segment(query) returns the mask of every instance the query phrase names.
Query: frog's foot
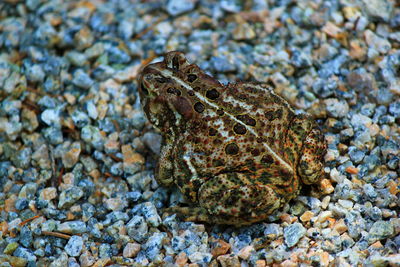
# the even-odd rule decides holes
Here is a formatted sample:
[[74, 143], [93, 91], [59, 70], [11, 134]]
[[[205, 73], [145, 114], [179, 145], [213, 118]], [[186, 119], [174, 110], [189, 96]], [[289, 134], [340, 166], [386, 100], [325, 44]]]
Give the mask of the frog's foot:
[[326, 150], [326, 145], [323, 134], [321, 133], [319, 129], [313, 128], [306, 137], [304, 141], [302, 151], [302, 155], [299, 162], [298, 168], [298, 172], [302, 180], [306, 184], [311, 184], [315, 183], [322, 177], [323, 173], [323, 157]]
[[190, 221], [211, 223], [217, 223], [215, 219], [216, 219], [215, 216], [210, 215], [206, 209], [201, 207], [172, 207], [164, 209], [163, 208], [164, 215], [168, 216], [174, 214], [176, 214], [178, 218], [179, 218], [185, 221]]

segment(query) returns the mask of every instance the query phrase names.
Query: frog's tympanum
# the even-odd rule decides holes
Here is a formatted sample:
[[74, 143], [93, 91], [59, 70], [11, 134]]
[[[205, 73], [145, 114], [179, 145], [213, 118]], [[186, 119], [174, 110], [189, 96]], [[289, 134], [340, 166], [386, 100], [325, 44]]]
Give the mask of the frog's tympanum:
[[323, 159], [326, 149], [325, 140], [315, 121], [305, 114], [296, 114], [289, 104], [266, 84], [241, 82], [233, 84], [224, 85], [204, 72], [196, 65], [190, 64], [181, 52], [168, 52], [163, 61], [146, 66], [140, 74], [138, 82], [142, 106], [150, 122], [161, 132], [163, 139], [160, 156], [155, 175], [158, 182], [164, 186], [176, 185], [192, 204], [188, 207], [174, 207], [167, 209], [167, 213], [176, 213], [188, 220], [222, 224], [244, 225], [263, 220], [274, 211], [298, 195], [303, 184], [308, 185], [318, 183], [323, 175]]

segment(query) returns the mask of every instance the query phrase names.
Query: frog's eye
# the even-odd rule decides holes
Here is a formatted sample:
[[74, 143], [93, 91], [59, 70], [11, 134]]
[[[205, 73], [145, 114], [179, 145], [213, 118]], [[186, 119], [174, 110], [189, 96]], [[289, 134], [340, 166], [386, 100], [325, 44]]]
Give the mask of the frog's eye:
[[159, 83], [164, 83], [169, 82], [170, 79], [162, 76], [160, 77], [155, 78], [155, 80]]
[[180, 66], [179, 62], [179, 58], [178, 56], [174, 56], [172, 60], [172, 68], [175, 70], [179, 70], [179, 64]]

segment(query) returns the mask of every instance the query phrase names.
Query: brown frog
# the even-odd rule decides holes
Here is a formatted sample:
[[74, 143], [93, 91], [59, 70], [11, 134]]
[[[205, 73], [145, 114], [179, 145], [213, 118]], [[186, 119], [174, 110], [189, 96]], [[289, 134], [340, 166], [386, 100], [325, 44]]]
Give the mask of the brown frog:
[[189, 207], [174, 207], [167, 209], [167, 213], [176, 213], [188, 220], [222, 224], [244, 225], [263, 220], [274, 211], [298, 195], [303, 183], [308, 185], [318, 183], [323, 173], [323, 157], [326, 151], [326, 144], [324, 138], [315, 121], [305, 114], [296, 115], [289, 104], [266, 84], [243, 82], [225, 85], [205, 73], [196, 65], [190, 64], [182, 52], [168, 52], [163, 61], [145, 66], [138, 79], [140, 96], [143, 109], [151, 123], [161, 132], [163, 139], [159, 161], [156, 170], [156, 179], [163, 186], [177, 185], [186, 198], [194, 204]]

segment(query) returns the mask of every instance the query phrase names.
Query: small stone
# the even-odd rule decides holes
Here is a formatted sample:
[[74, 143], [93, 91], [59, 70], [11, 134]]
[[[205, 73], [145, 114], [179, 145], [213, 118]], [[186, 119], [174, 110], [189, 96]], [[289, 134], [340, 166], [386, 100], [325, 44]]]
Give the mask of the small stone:
[[78, 162], [80, 153], [81, 153], [81, 143], [79, 142], [74, 142], [70, 147], [68, 151], [65, 152], [62, 156], [62, 162], [65, 168], [71, 168]]
[[44, 121], [47, 125], [55, 127], [60, 127], [60, 123], [61, 119], [60, 117], [60, 113], [59, 109], [47, 109], [42, 112], [41, 117], [42, 121]]
[[130, 258], [134, 258], [138, 254], [141, 249], [141, 245], [137, 243], [127, 243], [123, 250], [123, 257]]
[[29, 248], [30, 246], [33, 241], [32, 231], [26, 226], [25, 226], [21, 228], [20, 235], [20, 241], [19, 241], [24, 247]]
[[320, 183], [320, 189], [323, 194], [329, 194], [333, 192], [334, 191], [334, 187], [332, 185], [329, 179], [322, 179]]
[[253, 246], [249, 245], [250, 246], [246, 246], [239, 251], [237, 255], [238, 255], [238, 257], [244, 260], [248, 260], [250, 256], [255, 250]]
[[79, 260], [82, 267], [87, 267], [92, 266], [95, 262], [96, 260], [89, 251], [85, 251], [80, 255]]
[[210, 261], [211, 263], [212, 255], [212, 254], [204, 252], [194, 252], [188, 256], [189, 260], [193, 263], [197, 263], [201, 265], [207, 265]]
[[175, 16], [189, 11], [193, 9], [197, 1], [195, 0], [184, 1], [176, 0], [169, 0], [166, 7], [167, 11], [170, 15]]
[[88, 89], [92, 86], [94, 82], [93, 81], [89, 76], [89, 75], [82, 70], [80, 69], [79, 69], [75, 71], [73, 78], [72, 83], [76, 86], [83, 89]]
[[391, 237], [394, 233], [394, 228], [390, 221], [376, 221], [372, 226], [367, 237], [368, 243], [371, 244], [379, 240], [382, 240]]
[[187, 254], [186, 253], [182, 251], [183, 252], [181, 252], [176, 256], [175, 260], [175, 264], [180, 267], [182, 267], [186, 265], [188, 260]]
[[241, 265], [239, 259], [237, 255], [230, 254], [228, 255], [222, 255], [217, 258], [218, 262], [220, 263], [222, 267], [240, 267]]
[[80, 255], [83, 247], [83, 240], [81, 236], [77, 236], [75, 235], [71, 237], [65, 247], [65, 250], [68, 255], [72, 257], [76, 257]]
[[348, 113], [349, 111], [349, 107], [346, 101], [339, 101], [338, 99], [332, 98], [328, 98], [330, 99], [325, 99], [324, 102], [325, 103], [328, 115], [329, 115], [336, 118], [341, 118], [345, 117]]
[[216, 257], [227, 253], [230, 248], [231, 247], [229, 243], [227, 243], [224, 241], [220, 239], [216, 240], [218, 241], [212, 242], [212, 246], [211, 253], [213, 256], [214, 257]]
[[144, 243], [142, 247], [146, 254], [146, 257], [152, 260], [156, 259], [160, 253], [160, 251], [162, 247], [164, 238], [166, 237], [166, 233], [153, 233], [146, 242], [147, 243]]
[[79, 187], [75, 186], [72, 186], [72, 187], [65, 190], [61, 192], [59, 199], [58, 208], [63, 208], [72, 206], [75, 202], [79, 200], [84, 194], [83, 190]]
[[385, 0], [362, 0], [363, 3], [368, 15], [375, 19], [380, 20], [387, 22], [389, 21], [392, 15], [393, 8], [394, 3], [393, 1]]
[[0, 263], [2, 263], [2, 266], [6, 267], [10, 266], [15, 267], [24, 267], [27, 265], [28, 261], [27, 259], [21, 257], [17, 257], [8, 255], [1, 255], [0, 253]]
[[19, 244], [16, 242], [10, 242], [12, 243], [8, 243], [6, 247], [3, 251], [3, 253], [9, 255], [13, 254], [14, 251], [18, 248]]
[[41, 82], [44, 80], [45, 74], [41, 66], [37, 64], [34, 64], [27, 69], [26, 74], [27, 79], [32, 82]]
[[140, 243], [144, 241], [146, 237], [148, 231], [148, 227], [146, 222], [144, 218], [141, 216], [133, 216], [133, 218], [127, 223], [126, 227], [128, 235], [136, 241]]
[[86, 232], [87, 230], [86, 225], [84, 222], [78, 221], [68, 221], [63, 223], [62, 223], [57, 227], [57, 231], [68, 234], [81, 234]]
[[284, 234], [285, 242], [288, 247], [292, 247], [298, 243], [300, 239], [300, 238], [304, 236], [306, 232], [306, 229], [299, 223], [294, 223], [284, 228]]
[[307, 211], [305, 212], [301, 215], [300, 219], [302, 222], [306, 222], [311, 220], [312, 217], [313, 219], [314, 213], [311, 211]]

